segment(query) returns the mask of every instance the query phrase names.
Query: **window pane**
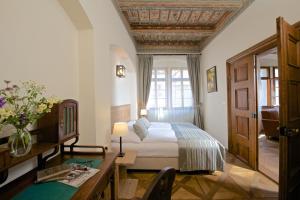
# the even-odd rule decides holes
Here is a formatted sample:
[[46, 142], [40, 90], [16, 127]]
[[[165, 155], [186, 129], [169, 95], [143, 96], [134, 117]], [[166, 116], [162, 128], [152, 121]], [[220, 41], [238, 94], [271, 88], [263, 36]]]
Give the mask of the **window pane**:
[[182, 107], [182, 94], [181, 81], [173, 81], [172, 84], [172, 107]]
[[274, 75], [277, 79], [279, 77], [278, 72], [278, 68], [274, 68]]
[[181, 70], [172, 70], [172, 78], [181, 78]]
[[275, 80], [275, 88], [278, 88], [279, 86], [279, 80]]
[[275, 97], [275, 106], [278, 106], [279, 104], [279, 97]]
[[263, 106], [267, 106], [267, 80], [261, 80], [261, 84], [260, 97], [260, 105]]
[[190, 83], [189, 81], [183, 81], [184, 98], [184, 107], [191, 107], [192, 105], [192, 94], [191, 90]]
[[260, 71], [260, 77], [263, 78], [268, 78], [269, 76], [269, 69], [267, 68], [261, 68]]
[[152, 79], [156, 78], [155, 77], [155, 70], [152, 70]]
[[189, 78], [188, 70], [184, 70], [182, 71], [183, 73], [183, 78]]
[[279, 96], [279, 88], [275, 88], [275, 91], [274, 96]]
[[165, 70], [157, 70], [157, 78], [165, 78]]
[[155, 102], [156, 102], [155, 99], [155, 81], [152, 81], [151, 84], [149, 98], [147, 105], [147, 108], [152, 108], [156, 107]]
[[158, 104], [157, 106], [158, 108], [162, 108], [166, 107], [166, 99], [159, 99], [157, 100]]
[[193, 102], [192, 99], [188, 98], [190, 99], [184, 99], [184, 107], [192, 107], [193, 106]]

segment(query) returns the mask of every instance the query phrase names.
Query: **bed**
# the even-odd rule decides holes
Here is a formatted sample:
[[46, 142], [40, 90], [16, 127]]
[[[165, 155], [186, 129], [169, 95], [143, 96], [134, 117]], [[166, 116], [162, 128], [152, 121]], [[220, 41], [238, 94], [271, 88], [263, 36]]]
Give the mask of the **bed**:
[[[183, 171], [208, 170], [211, 171], [224, 171], [225, 150], [224, 146], [206, 132], [189, 123], [171, 123], [151, 122], [149, 127], [147, 128], [148, 132], [147, 136], [141, 140], [136, 133], [134, 127], [135, 121], [130, 121], [127, 115], [122, 112], [130, 112], [130, 105], [122, 105], [124, 106], [112, 107], [112, 122], [123, 121], [128, 121], [129, 132], [127, 136], [123, 137], [123, 150], [133, 150], [137, 152], [136, 164], [128, 168], [133, 169], [158, 170], [168, 166], [173, 167], [178, 170]], [[111, 144], [112, 150], [118, 152], [119, 150], [119, 137], [111, 136]]]

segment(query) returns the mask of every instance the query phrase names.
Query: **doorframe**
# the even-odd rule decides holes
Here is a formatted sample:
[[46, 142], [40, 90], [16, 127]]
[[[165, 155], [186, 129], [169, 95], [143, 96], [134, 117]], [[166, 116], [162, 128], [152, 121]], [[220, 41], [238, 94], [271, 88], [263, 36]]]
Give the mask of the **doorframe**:
[[[231, 130], [232, 126], [231, 115], [232, 117], [231, 108], [231, 79], [230, 68], [232, 64], [233, 63], [238, 60], [246, 56], [252, 56], [255, 62], [253, 67], [255, 68], [253, 76], [255, 76], [254, 80], [255, 82], [255, 93], [257, 94], [257, 75], [258, 75], [256, 68], [256, 60], [255, 56], [268, 50], [277, 47], [277, 35], [274, 35], [270, 37], [249, 48], [230, 58], [226, 61], [227, 70], [226, 68], [227, 76], [227, 92], [228, 124], [228, 143], [229, 143], [228, 147], [230, 148], [228, 150], [231, 154], [233, 151], [233, 147]], [[255, 133], [253, 137], [255, 136], [256, 145], [255, 148], [255, 160], [254, 167], [253, 165], [254, 170], [258, 170], [258, 121], [258, 117], [256, 117], [256, 122]], [[259, 95], [256, 95], [256, 105], [258, 105], [258, 96]], [[256, 106], [256, 111], [254, 112], [258, 113], [258, 106]]]
[[[258, 43], [245, 50], [226, 60], [227, 90], [227, 104], [228, 126], [228, 150], [231, 154], [233, 151], [232, 137], [231, 130], [231, 123], [232, 125], [231, 116], [231, 83], [230, 68], [231, 64], [239, 59], [244, 57], [247, 56], [253, 56], [253, 58], [258, 55], [270, 49], [278, 47], [278, 36], [279, 35], [275, 34]], [[256, 119], [256, 131], [255, 138], [256, 142], [255, 155], [256, 159], [255, 160], [255, 164], [253, 169], [258, 171], [258, 120], [258, 116]], [[255, 59], [254, 66], [255, 70], [254, 74], [256, 83], [257, 83], [258, 76], [258, 74], [256, 68], [256, 61]], [[300, 30], [300, 21], [296, 23], [293, 26], [299, 30]], [[257, 95], [256, 96], [256, 104], [258, 101], [258, 95]], [[258, 107], [257, 105], [256, 112], [257, 114], [258, 112]], [[257, 84], [256, 85], [256, 94], [257, 94], [257, 88]], [[278, 68], [280, 67], [279, 65]]]

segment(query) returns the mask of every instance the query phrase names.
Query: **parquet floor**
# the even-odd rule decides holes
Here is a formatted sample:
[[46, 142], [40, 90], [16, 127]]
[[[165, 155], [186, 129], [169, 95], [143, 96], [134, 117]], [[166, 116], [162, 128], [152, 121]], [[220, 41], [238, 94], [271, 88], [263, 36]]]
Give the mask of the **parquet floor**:
[[[226, 167], [225, 172], [216, 172], [212, 175], [198, 174], [189, 174], [177, 173], [175, 181], [173, 186], [172, 197], [173, 200], [210, 200], [214, 199], [225, 200], [233, 199], [238, 200], [245, 200], [247, 199], [260, 200], [264, 199], [269, 200], [273, 200], [278, 199], [278, 185], [263, 175], [256, 171], [251, 170], [243, 163], [231, 155], [227, 153], [226, 162]], [[156, 176], [156, 172], [129, 172], [128, 176], [131, 178], [135, 178], [139, 179], [138, 188], [136, 194], [137, 198], [142, 196], [155, 176]]]
[[279, 179], [279, 141], [267, 139], [265, 135], [260, 135], [259, 140], [259, 170], [274, 180], [274, 181], [278, 183]]

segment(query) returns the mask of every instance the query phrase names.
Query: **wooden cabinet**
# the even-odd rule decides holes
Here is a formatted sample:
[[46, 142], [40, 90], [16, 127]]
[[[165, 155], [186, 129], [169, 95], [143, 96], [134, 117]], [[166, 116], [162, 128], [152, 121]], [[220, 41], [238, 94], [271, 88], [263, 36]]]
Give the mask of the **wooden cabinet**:
[[38, 121], [37, 126], [38, 124], [39, 133], [37, 137], [38, 142], [50, 142], [57, 143], [61, 144], [68, 140], [79, 136], [78, 131], [78, 105], [77, 101], [69, 99], [55, 105], [50, 113], [48, 113]]

